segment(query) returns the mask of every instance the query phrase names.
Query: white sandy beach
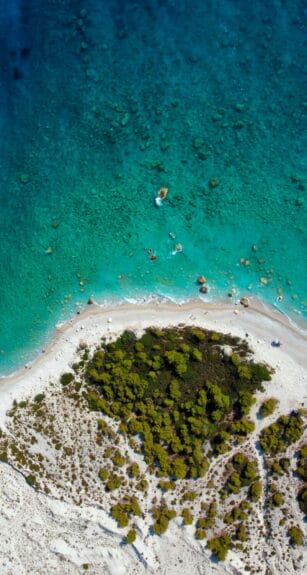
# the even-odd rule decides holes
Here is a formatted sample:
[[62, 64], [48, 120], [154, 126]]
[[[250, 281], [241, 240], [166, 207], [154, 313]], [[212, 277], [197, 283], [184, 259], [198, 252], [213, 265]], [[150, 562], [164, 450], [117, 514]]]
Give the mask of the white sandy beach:
[[[3, 543], [0, 550], [0, 575], [46, 574], [69, 575], [83, 573], [82, 564], [94, 562], [96, 566], [95, 571], [87, 571], [96, 575], [110, 574], [114, 575], [151, 573], [221, 575], [225, 573], [239, 574], [243, 572], [232, 552], [224, 566], [209, 562], [209, 556], [188, 531], [173, 527], [161, 538], [152, 538], [129, 547], [120, 546], [120, 537], [106, 511], [95, 507], [71, 505], [36, 492], [27, 485], [20, 474], [4, 463], [0, 463], [0, 482], [1, 486], [0, 503], [0, 536]], [[57, 330], [54, 339], [35, 362], [12, 375], [0, 379], [0, 429], [6, 430], [6, 413], [14, 400], [19, 401], [43, 391], [51, 381], [56, 382], [74, 360], [78, 345], [84, 340], [91, 348], [103, 336], [115, 337], [125, 329], [130, 329], [140, 333], [148, 326], [196, 325], [246, 338], [255, 355], [255, 361], [267, 362], [276, 371], [262, 398], [274, 396], [279, 400], [278, 410], [274, 413], [274, 419], [281, 413], [286, 413], [307, 403], [307, 336], [305, 332], [276, 311], [252, 299], [248, 309], [232, 302], [206, 304], [196, 300], [182, 305], [158, 302], [139, 305], [125, 304], [112, 308], [101, 308], [93, 304]], [[277, 559], [272, 558], [270, 566], [273, 575], [280, 573]], [[271, 347], [272, 339], [279, 339], [282, 343], [280, 348]], [[270, 421], [257, 421], [257, 432]]]
[[[91, 305], [78, 315], [57, 329], [53, 340], [36, 360], [12, 375], [0, 379], [0, 427], [5, 426], [5, 414], [14, 399], [18, 401], [29, 395], [37, 393], [43, 389], [51, 377], [55, 382], [72, 361], [80, 341], [84, 341], [91, 347], [103, 336], [115, 337], [127, 328], [139, 332], [152, 325], [163, 327], [183, 323], [187, 325], [193, 324], [206, 328], [228, 333], [244, 338], [248, 334], [247, 340], [255, 354], [255, 359], [266, 362], [279, 372], [282, 380], [287, 381], [287, 386], [283, 389], [281, 409], [289, 410], [299, 401], [303, 402], [307, 397], [306, 371], [307, 367], [307, 333], [297, 326], [286, 317], [256, 300], [251, 300], [248, 309], [233, 303], [203, 303], [197, 299], [184, 304], [164, 303], [124, 304], [111, 308], [107, 308]], [[281, 348], [273, 348], [270, 343], [274, 339], [279, 339], [282, 343]], [[271, 394], [276, 391], [271, 386]], [[290, 384], [295, 379], [295, 385]]]

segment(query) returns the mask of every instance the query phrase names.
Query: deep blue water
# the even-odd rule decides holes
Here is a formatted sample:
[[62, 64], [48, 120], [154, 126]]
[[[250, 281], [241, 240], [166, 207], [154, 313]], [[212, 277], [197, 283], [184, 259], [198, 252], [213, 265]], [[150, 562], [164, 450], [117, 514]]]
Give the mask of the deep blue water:
[[[304, 2], [296, 0], [247, 2], [230, 0], [120, 1], [0, 0], [0, 307], [0, 372], [4, 373], [27, 361], [40, 348], [57, 321], [70, 315], [92, 295], [101, 301], [113, 298], [135, 298], [155, 293], [180, 299], [198, 295], [197, 275], [205, 274], [210, 290], [207, 299], [226, 295], [232, 287], [240, 294], [255, 294], [296, 318], [306, 317], [306, 243], [305, 124], [306, 100]], [[154, 205], [154, 198], [164, 185], [170, 190], [161, 208]], [[176, 243], [182, 244], [184, 250], [173, 255]], [[150, 260], [148, 249], [153, 249], [158, 259]]]

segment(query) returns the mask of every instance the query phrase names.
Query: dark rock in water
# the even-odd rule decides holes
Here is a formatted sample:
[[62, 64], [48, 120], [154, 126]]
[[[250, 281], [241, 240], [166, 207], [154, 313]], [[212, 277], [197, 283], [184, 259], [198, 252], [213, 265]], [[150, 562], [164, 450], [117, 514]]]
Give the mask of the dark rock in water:
[[200, 276], [198, 276], [197, 281], [198, 284], [202, 285], [206, 283], [206, 278], [202, 275]]
[[193, 147], [194, 149], [198, 149], [202, 147], [204, 143], [203, 139], [201, 138], [197, 138], [197, 137], [193, 139]]
[[94, 304], [94, 299], [91, 297], [89, 298], [87, 303], [89, 304], [87, 305], [91, 305]]
[[209, 186], [212, 190], [213, 189], [219, 186], [220, 182], [218, 178], [211, 178], [209, 181]]

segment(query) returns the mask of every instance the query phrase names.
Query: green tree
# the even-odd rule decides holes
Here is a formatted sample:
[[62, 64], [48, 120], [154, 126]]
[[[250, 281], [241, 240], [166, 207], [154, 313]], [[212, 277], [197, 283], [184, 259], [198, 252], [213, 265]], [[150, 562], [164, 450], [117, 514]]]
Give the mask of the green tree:
[[181, 397], [180, 385], [176, 379], [173, 379], [170, 384], [170, 396], [173, 400], [178, 401], [180, 401]]
[[181, 514], [183, 519], [184, 525], [191, 525], [193, 522], [193, 516], [189, 509], [187, 508], [183, 508]]
[[112, 475], [111, 475], [106, 483], [105, 487], [106, 491], [112, 491], [118, 489], [121, 485], [121, 478], [118, 476], [114, 474]]
[[250, 391], [246, 390], [241, 390], [238, 395], [239, 395], [238, 401], [240, 414], [241, 417], [244, 416], [248, 415], [252, 406], [255, 402], [256, 400], [252, 393]]
[[199, 540], [201, 540], [205, 539], [206, 535], [206, 533], [203, 529], [199, 528], [197, 528], [195, 532], [195, 538]]
[[284, 501], [284, 497], [283, 496], [280, 492], [277, 491], [273, 493], [270, 500], [271, 504], [275, 507], [279, 507], [283, 505]]
[[156, 520], [152, 526], [153, 532], [158, 535], [161, 535], [167, 531], [169, 524], [169, 519], [165, 516], [163, 515]]
[[260, 414], [262, 417], [266, 417], [272, 414], [274, 411], [278, 403], [277, 399], [273, 398], [269, 398], [262, 403], [260, 407]]
[[249, 495], [251, 499], [253, 502], [257, 502], [261, 497], [262, 493], [262, 485], [260, 481], [256, 481], [250, 485]]
[[136, 533], [135, 529], [130, 529], [126, 537], [126, 543], [129, 544], [133, 544], [136, 539]]
[[186, 477], [188, 469], [183, 459], [178, 457], [172, 461], [171, 471], [172, 469], [172, 474], [178, 479], [183, 479]]
[[230, 492], [235, 494], [239, 493], [239, 491], [241, 488], [241, 482], [240, 475], [238, 474], [239, 473], [235, 471], [233, 472], [232, 472], [228, 479], [227, 483], [227, 487]]
[[298, 498], [299, 506], [302, 512], [306, 515], [307, 515], [307, 487], [306, 485], [299, 491], [298, 496]]
[[288, 536], [289, 534], [291, 544], [294, 546], [302, 546], [304, 542], [304, 535], [301, 529], [297, 526], [292, 526], [288, 531]]
[[223, 534], [223, 535], [216, 537], [214, 537], [208, 541], [207, 546], [208, 544], [208, 547], [217, 558], [220, 561], [224, 561], [230, 548], [231, 548], [231, 542], [230, 538], [228, 534]]
[[102, 481], [106, 481], [108, 477], [109, 474], [107, 469], [105, 468], [101, 468], [99, 471], [99, 476]]
[[247, 540], [248, 536], [248, 532], [246, 527], [242, 522], [238, 527], [236, 531], [236, 539], [243, 542]]
[[135, 462], [134, 462], [128, 467], [127, 471], [129, 476], [133, 478], [138, 478], [140, 474], [140, 470], [139, 465]]
[[69, 372], [62, 374], [60, 380], [61, 384], [65, 386], [72, 382], [74, 380], [74, 376], [73, 373]]

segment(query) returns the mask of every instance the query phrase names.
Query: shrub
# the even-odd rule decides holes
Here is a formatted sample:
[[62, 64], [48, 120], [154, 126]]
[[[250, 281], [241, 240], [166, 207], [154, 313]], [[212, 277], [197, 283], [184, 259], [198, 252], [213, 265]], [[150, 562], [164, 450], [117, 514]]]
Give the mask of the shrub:
[[272, 495], [270, 502], [271, 500], [271, 504], [275, 507], [279, 507], [284, 504], [284, 499], [281, 493], [277, 491]]
[[277, 399], [273, 398], [271, 398], [266, 400], [261, 404], [260, 409], [260, 414], [262, 417], [266, 417], [272, 414], [274, 411], [278, 403]]
[[306, 444], [301, 447], [301, 448], [298, 455], [297, 467], [296, 471], [299, 477], [305, 481], [307, 481], [307, 444]]
[[157, 520], [156, 520], [152, 526], [153, 532], [158, 535], [161, 535], [167, 531], [169, 524], [169, 520], [167, 517], [163, 516], [162, 516]]
[[45, 394], [43, 393], [39, 393], [41, 394], [37, 394], [34, 398], [34, 401], [37, 403], [39, 403], [43, 401], [45, 397]]
[[307, 486], [305, 486], [299, 491], [298, 496], [298, 498], [299, 506], [302, 512], [306, 515], [307, 515]]
[[294, 546], [302, 546], [304, 542], [304, 536], [302, 531], [298, 526], [294, 526], [288, 529], [288, 535], [290, 538], [290, 543]]
[[166, 532], [168, 528], [170, 520], [176, 517], [176, 512], [173, 508], [169, 508], [165, 505], [161, 505], [163, 506], [153, 508], [152, 511], [155, 521], [152, 527], [154, 533], [160, 535]]
[[136, 533], [135, 529], [130, 529], [126, 537], [126, 543], [129, 544], [133, 544], [136, 539]]
[[166, 492], [174, 489], [175, 487], [175, 486], [174, 482], [170, 481], [166, 481], [160, 480], [162, 481], [159, 481], [158, 485], [161, 490]]
[[5, 452], [1, 452], [0, 455], [0, 460], [1, 462], [5, 462], [5, 464], [8, 460], [7, 453]]
[[109, 474], [106, 468], [101, 468], [99, 471], [99, 476], [102, 481], [106, 481], [108, 477]]
[[182, 511], [181, 515], [182, 515], [184, 525], [191, 525], [193, 522], [193, 516], [189, 509], [188, 508], [184, 508]]
[[129, 522], [128, 517], [125, 511], [125, 507], [119, 503], [116, 503], [111, 509], [111, 513], [112, 517], [116, 520], [119, 527], [123, 528], [127, 526]]
[[250, 486], [249, 493], [249, 494], [251, 501], [256, 502], [259, 500], [262, 494], [262, 485], [260, 481], [256, 481]]
[[222, 535], [218, 537], [214, 537], [210, 540], [207, 542], [208, 547], [217, 558], [220, 561], [224, 561], [230, 548], [231, 548], [231, 541], [229, 535], [225, 534]]
[[133, 478], [138, 478], [140, 474], [140, 470], [139, 465], [135, 462], [134, 462], [128, 467], [127, 471], [129, 476]]
[[244, 524], [240, 524], [242, 525], [239, 525], [236, 531], [236, 539], [243, 542], [247, 540], [248, 536], [248, 532], [246, 527]]
[[146, 492], [148, 488], [148, 481], [145, 479], [141, 479], [136, 485], [136, 489], [139, 491], [144, 492]]
[[74, 380], [74, 376], [73, 373], [69, 372], [65, 372], [67, 373], [62, 374], [60, 380], [61, 384], [65, 386], [72, 382]]
[[194, 501], [197, 497], [197, 493], [194, 491], [188, 491], [184, 493], [181, 499], [181, 503], [185, 502], [186, 501]]
[[248, 415], [252, 406], [255, 402], [256, 400], [252, 393], [249, 390], [239, 391], [239, 400], [238, 400], [240, 415], [242, 417]]
[[293, 412], [288, 416], [282, 416], [278, 418], [276, 422], [273, 423], [269, 426], [263, 429], [260, 435], [260, 444], [265, 453], [269, 453], [273, 454], [284, 451], [288, 445], [296, 442], [301, 436], [303, 432], [303, 421], [301, 416], [297, 412]]
[[111, 491], [115, 490], [119, 488], [121, 484], [121, 478], [118, 476], [114, 474], [112, 475], [111, 475], [105, 485], [106, 491]]
[[240, 489], [242, 485], [241, 483], [240, 476], [237, 472], [233, 472], [229, 477], [227, 483], [227, 487], [230, 493], [238, 494]]
[[27, 475], [26, 478], [27, 483], [32, 487], [34, 487], [36, 484], [36, 480], [35, 476], [30, 474], [31, 475]]
[[118, 467], [122, 467], [125, 463], [125, 457], [122, 456], [119, 450], [116, 450], [114, 454], [112, 455], [111, 459], [114, 465]]

